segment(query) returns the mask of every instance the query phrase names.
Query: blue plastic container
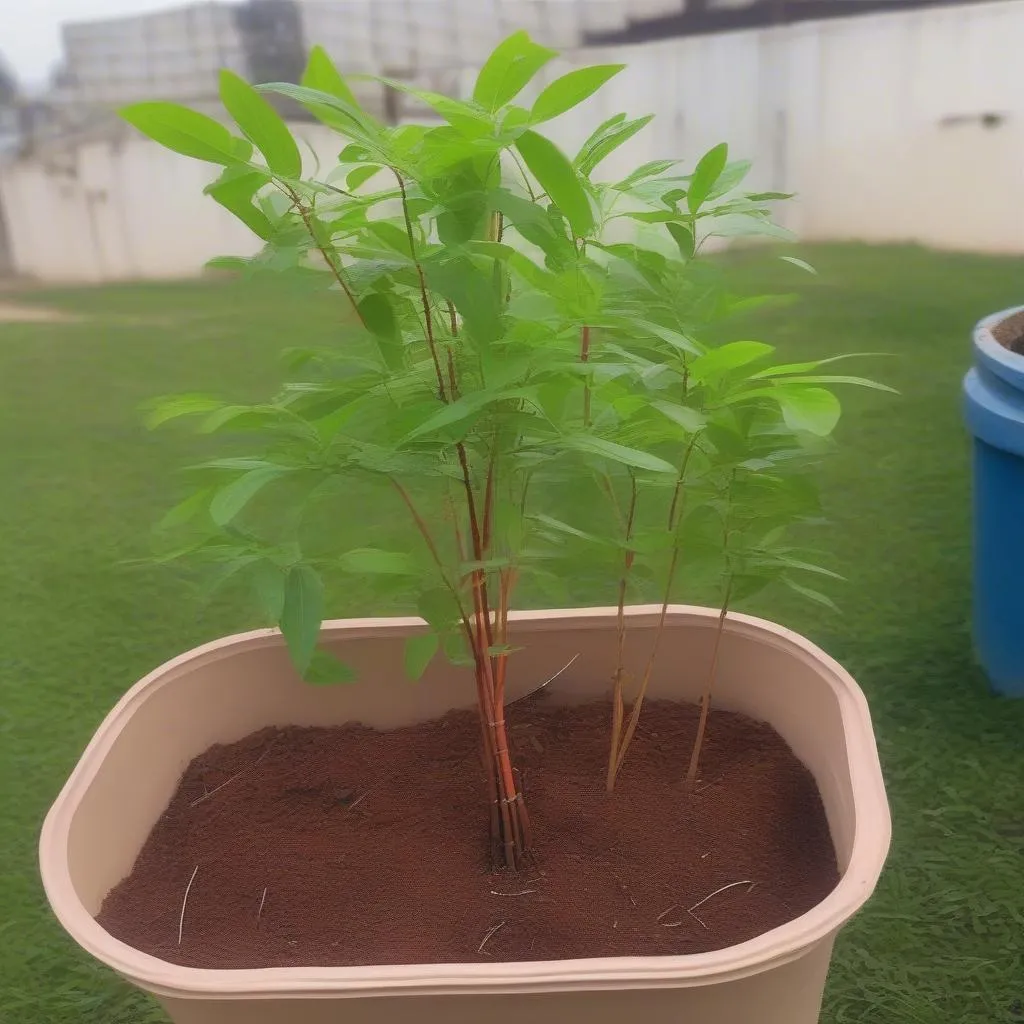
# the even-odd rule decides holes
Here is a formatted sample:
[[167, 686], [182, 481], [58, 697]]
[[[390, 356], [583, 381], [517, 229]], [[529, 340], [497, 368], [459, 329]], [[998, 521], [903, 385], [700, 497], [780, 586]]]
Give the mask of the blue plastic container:
[[966, 422], [974, 437], [974, 638], [979, 659], [995, 691], [1008, 696], [1024, 697], [1024, 357], [1002, 346], [991, 333], [996, 324], [1021, 310], [1009, 310], [981, 320], [974, 332], [974, 365], [964, 380]]

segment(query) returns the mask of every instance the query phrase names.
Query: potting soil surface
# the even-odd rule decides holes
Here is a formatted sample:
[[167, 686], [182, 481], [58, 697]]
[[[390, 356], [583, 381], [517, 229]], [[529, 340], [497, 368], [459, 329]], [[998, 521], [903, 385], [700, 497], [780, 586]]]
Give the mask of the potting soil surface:
[[688, 794], [682, 782], [696, 729], [697, 708], [668, 702], [648, 702], [613, 796], [605, 793], [604, 774], [609, 728], [608, 703], [570, 707], [535, 698], [511, 707], [512, 743], [534, 829], [534, 862], [524, 872], [493, 871], [489, 863], [486, 802], [476, 712], [454, 712], [439, 720], [386, 733], [359, 726], [266, 728], [236, 743], [214, 746], [192, 762], [129, 875], [106, 896], [98, 920], [111, 934], [142, 951], [183, 966], [213, 968], [517, 961], [591, 957], [698, 953], [737, 944], [795, 918], [822, 900], [838, 882], [837, 866], [821, 801], [811, 776], [772, 728], [736, 714], [712, 711], [697, 786]]

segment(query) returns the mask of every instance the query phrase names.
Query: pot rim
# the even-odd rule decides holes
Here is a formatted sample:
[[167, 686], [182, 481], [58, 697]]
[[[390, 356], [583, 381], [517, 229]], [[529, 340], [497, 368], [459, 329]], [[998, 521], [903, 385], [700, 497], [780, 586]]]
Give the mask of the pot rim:
[[[244, 651], [279, 645], [284, 641], [278, 629], [261, 629], [227, 636], [197, 647], [162, 664], [133, 685], [103, 720], [45, 818], [39, 844], [41, 876], [48, 900], [60, 923], [83, 949], [140, 987], [157, 995], [181, 998], [367, 997], [385, 995], [437, 995], [672, 987], [684, 987], [735, 980], [786, 964], [832, 936], [865, 903], [877, 883], [891, 841], [891, 822], [867, 702], [857, 683], [836, 661], [801, 635], [769, 621], [740, 613], [729, 613], [726, 631], [768, 644], [812, 665], [837, 698], [844, 724], [854, 799], [855, 831], [849, 864], [836, 887], [823, 901], [790, 922], [734, 946], [699, 954], [498, 963], [385, 965], [349, 967], [285, 967], [224, 970], [183, 967], [142, 952], [106, 933], [82, 904], [72, 884], [67, 855], [71, 819], [105, 757], [134, 712], [156, 690], [171, 684], [200, 662], [208, 664]], [[509, 617], [538, 631], [606, 628], [616, 615], [616, 608], [578, 608], [515, 612]], [[398, 637], [426, 624], [417, 617], [327, 619], [321, 628], [328, 638]], [[671, 604], [666, 623], [711, 629], [717, 625], [718, 609]], [[656, 626], [660, 604], [626, 608], [633, 629]]]
[[973, 339], [977, 363], [1017, 390], [1024, 390], [1024, 356], [1010, 350], [996, 340], [993, 331], [999, 324], [1013, 316], [1024, 311], [1024, 305], [1005, 309], [989, 315], [981, 319], [974, 328]]

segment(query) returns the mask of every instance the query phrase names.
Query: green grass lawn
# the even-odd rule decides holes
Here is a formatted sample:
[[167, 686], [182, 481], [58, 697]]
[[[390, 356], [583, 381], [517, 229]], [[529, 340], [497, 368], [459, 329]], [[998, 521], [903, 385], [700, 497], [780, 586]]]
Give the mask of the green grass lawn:
[[[826, 479], [832, 563], [849, 577], [832, 591], [844, 611], [838, 616], [770, 592], [751, 609], [800, 629], [844, 662], [865, 688], [872, 704], [895, 822], [893, 853], [877, 894], [839, 941], [823, 1019], [828, 1024], [1004, 1024], [1024, 1020], [1024, 703], [992, 698], [973, 664], [970, 637], [969, 446], [961, 426], [959, 383], [969, 359], [969, 329], [981, 315], [1024, 300], [1024, 260], [941, 255], [913, 249], [843, 246], [809, 251], [821, 274], [815, 279], [758, 253], [735, 260], [739, 289], [800, 290], [803, 302], [744, 326], [795, 359], [852, 351], [888, 352], [868, 372], [902, 390], [901, 398], [872, 393], [851, 394]], [[271, 391], [278, 378], [277, 352], [287, 345], [327, 342], [335, 329], [335, 307], [323, 297], [274, 288], [196, 282], [18, 295], [82, 315], [75, 323], [0, 324], [0, 779], [0, 1022], [15, 1024], [145, 1024], [165, 1019], [153, 1005], [78, 952], [49, 915], [36, 872], [35, 845], [41, 818], [98, 722], [123, 691], [154, 665], [200, 642], [257, 623], [244, 601], [231, 597], [210, 605], [171, 571], [123, 564], [149, 551], [149, 527], [180, 493], [175, 469], [203, 453], [196, 439], [173, 429], [149, 434], [140, 426], [138, 403], [155, 394], [196, 389], [255, 399]], [[351, 588], [330, 609], [336, 615], [373, 612]], [[574, 593], [581, 603], [610, 603], [609, 594]]]

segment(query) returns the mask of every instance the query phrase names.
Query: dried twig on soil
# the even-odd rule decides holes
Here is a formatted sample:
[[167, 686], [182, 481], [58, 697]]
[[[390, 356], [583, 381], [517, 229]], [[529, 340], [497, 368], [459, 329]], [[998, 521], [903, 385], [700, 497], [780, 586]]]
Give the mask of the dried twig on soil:
[[[695, 914], [696, 910], [715, 896], [732, 888], [743, 885], [748, 885], [748, 893], [755, 886], [755, 882], [748, 880], [743, 880], [729, 883], [709, 894], [689, 908], [684, 911], [707, 931], [708, 927], [704, 921]], [[674, 904], [665, 909], [657, 918], [657, 922], [668, 928], [680, 927], [685, 921], [681, 918], [677, 921], [665, 922], [665, 918], [673, 911], [684, 909], [678, 904]]]
[[265, 887], [263, 891], [257, 915], [257, 923], [259, 923], [264, 905], [267, 893], [268, 887]]
[[352, 810], [368, 796], [370, 790], [367, 790], [350, 804], [345, 808], [350, 811]]
[[689, 908], [687, 912], [691, 913], [714, 897], [723, 892], [738, 886], [745, 885], [749, 886], [748, 893], [757, 884], [750, 880], [741, 880], [735, 882], [729, 883], [709, 894]]
[[532, 889], [525, 889], [520, 891], [510, 892], [502, 892], [491, 890], [491, 895], [502, 896], [506, 896], [510, 897], [515, 896], [521, 896], [534, 893], [538, 890]]
[[664, 919], [671, 911], [683, 909], [678, 904], [674, 904], [665, 909], [656, 919], [663, 927], [678, 927], [683, 923], [682, 920], [674, 922], [664, 923]]
[[541, 684], [523, 695], [511, 701], [506, 702], [506, 708], [535, 695], [539, 693], [553, 681], [566, 671], [578, 658], [581, 654], [577, 653], [561, 668]]
[[186, 888], [182, 903], [179, 920], [178, 939], [178, 945], [180, 946], [182, 942], [183, 924], [185, 912], [188, 896], [197, 873], [199, 864], [197, 864], [194, 869]]
[[495, 934], [507, 923], [503, 921], [492, 927], [484, 936], [478, 948], [478, 953], [482, 953], [486, 944], [492, 937]]
[[193, 808], [199, 804], [210, 798], [222, 789], [243, 775], [257, 767], [265, 758], [269, 753], [271, 748], [269, 746], [255, 762], [230, 777], [212, 790], [206, 792], [201, 796], [189, 804], [190, 808]]

